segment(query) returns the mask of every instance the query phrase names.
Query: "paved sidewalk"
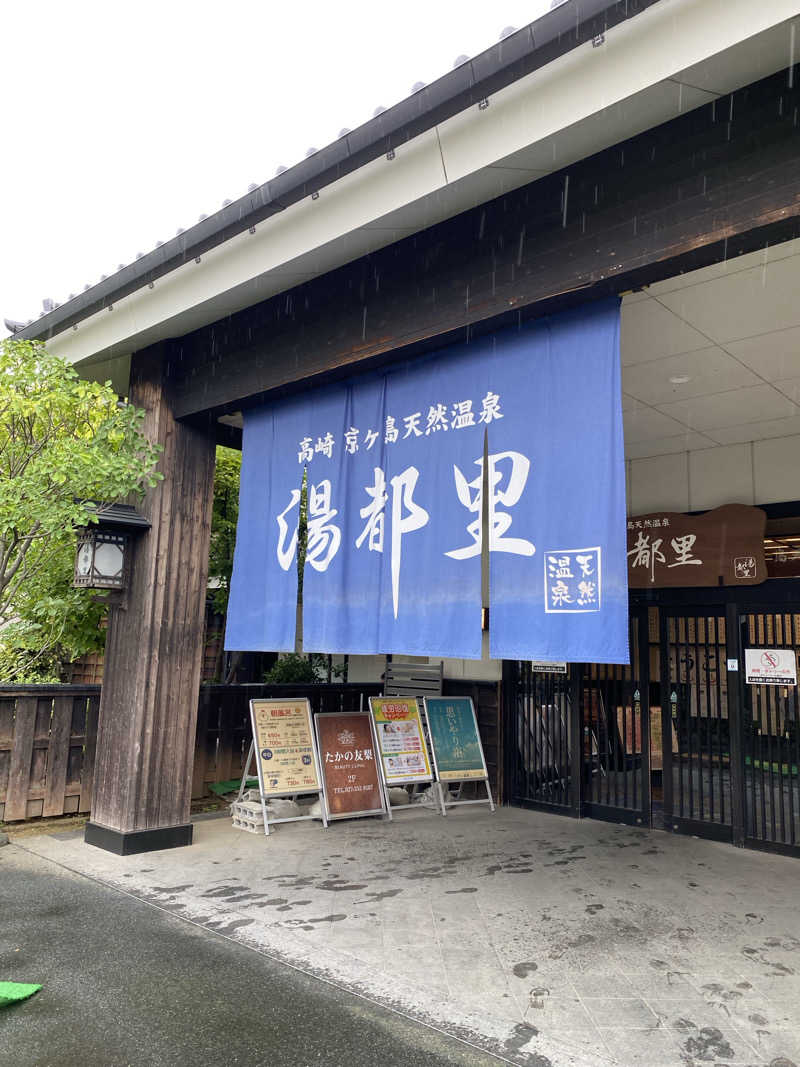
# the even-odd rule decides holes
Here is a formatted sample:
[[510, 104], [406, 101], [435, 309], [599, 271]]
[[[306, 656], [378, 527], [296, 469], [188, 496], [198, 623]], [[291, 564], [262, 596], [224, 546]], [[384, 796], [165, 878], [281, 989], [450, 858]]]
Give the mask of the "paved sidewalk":
[[153, 908], [131, 896], [97, 884], [12, 845], [0, 851], [0, 972], [3, 978], [36, 978], [44, 989], [28, 1001], [0, 1011], [0, 1063], [21, 1067], [186, 1067], [241, 1064], [250, 1067], [307, 1067], [311, 1064], [354, 1067], [490, 1067], [498, 1061], [441, 1034], [271, 960], [237, 943]]
[[233, 830], [225, 817], [199, 820], [193, 847], [122, 859], [84, 845], [79, 834], [26, 838], [23, 847], [138, 896], [160, 907], [470, 1040], [516, 1063], [538, 1067], [637, 1067], [689, 1067], [707, 1063], [785, 1067], [800, 1065], [800, 865], [796, 860], [742, 851], [715, 842], [512, 809], [463, 809], [442, 818], [426, 811], [401, 813], [392, 824], [373, 818], [340, 822], [323, 831], [317, 823], [280, 826], [269, 839]]

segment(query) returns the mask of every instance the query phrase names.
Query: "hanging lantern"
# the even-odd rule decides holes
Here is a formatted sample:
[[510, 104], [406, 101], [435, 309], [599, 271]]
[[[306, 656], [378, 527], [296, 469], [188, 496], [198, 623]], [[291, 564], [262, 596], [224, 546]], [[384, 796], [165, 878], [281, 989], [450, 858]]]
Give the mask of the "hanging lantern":
[[150, 522], [130, 505], [96, 505], [97, 522], [81, 528], [78, 535], [73, 582], [75, 587], [115, 590], [124, 590], [129, 578], [132, 537], [150, 528]]

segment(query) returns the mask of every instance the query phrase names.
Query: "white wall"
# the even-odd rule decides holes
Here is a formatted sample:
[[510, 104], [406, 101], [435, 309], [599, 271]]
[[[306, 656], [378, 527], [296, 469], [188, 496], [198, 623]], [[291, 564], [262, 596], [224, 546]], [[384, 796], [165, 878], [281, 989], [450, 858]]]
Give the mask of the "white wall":
[[347, 681], [355, 683], [376, 683], [381, 681], [386, 667], [386, 656], [349, 655]]
[[628, 515], [636, 515], [661, 510], [682, 512], [705, 510], [729, 503], [757, 505], [800, 500], [800, 435], [795, 435], [627, 461]]
[[[499, 681], [502, 676], [502, 661], [489, 659], [488, 652], [482, 660], [442, 659], [444, 678], [477, 681]], [[348, 662], [348, 681], [358, 683], [377, 682], [381, 680], [386, 668], [386, 656], [366, 656], [350, 655]], [[425, 663], [439, 663], [439, 657], [415, 657], [398, 654], [395, 658], [402, 661]], [[488, 635], [484, 635], [486, 645], [488, 641]]]

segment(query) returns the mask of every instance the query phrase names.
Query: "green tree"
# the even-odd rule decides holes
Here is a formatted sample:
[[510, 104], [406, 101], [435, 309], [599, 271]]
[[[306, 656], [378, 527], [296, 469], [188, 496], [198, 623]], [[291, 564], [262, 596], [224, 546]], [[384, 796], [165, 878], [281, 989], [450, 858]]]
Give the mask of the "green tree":
[[[216, 462], [209, 559], [209, 596], [213, 610], [219, 615], [225, 616], [227, 611], [236, 537], [241, 466], [241, 452], [218, 445], [216, 452]], [[263, 678], [268, 682], [311, 682], [328, 680], [328, 656], [315, 654], [305, 656], [295, 653], [280, 658]], [[304, 471], [301, 486], [297, 553], [298, 603], [302, 605], [303, 578], [307, 546], [307, 518], [308, 488], [307, 475]], [[233, 653], [227, 673], [223, 678], [223, 654], [221, 648], [215, 676], [227, 682], [234, 678], [242, 653]], [[344, 665], [339, 664], [332, 667], [332, 675], [339, 678], [345, 671]]]
[[112, 503], [142, 492], [162, 477], [156, 470], [160, 448], [150, 443], [142, 432], [144, 412], [121, 402], [109, 385], [81, 380], [73, 367], [38, 343], [11, 339], [0, 340], [0, 676], [5, 681], [37, 680], [52, 675], [60, 658], [72, 658], [103, 644], [99, 623], [105, 609], [91, 592], [71, 588], [76, 529], [96, 520], [95, 502]]
[[279, 658], [271, 668], [264, 674], [263, 679], [265, 683], [320, 683], [325, 680], [324, 670], [327, 657], [317, 654], [313, 656], [306, 656], [295, 653], [290, 653]]
[[305, 654], [289, 653], [280, 657], [263, 677], [264, 683], [323, 683], [327, 681], [329, 671], [332, 679], [340, 679], [346, 676], [347, 669], [345, 663], [332, 663], [332, 657], [322, 653], [311, 653]]
[[241, 452], [219, 445], [216, 450], [216, 461], [209, 558], [209, 575], [210, 595], [214, 611], [221, 615], [226, 614], [232, 571], [238, 513], [239, 486], [241, 467]]

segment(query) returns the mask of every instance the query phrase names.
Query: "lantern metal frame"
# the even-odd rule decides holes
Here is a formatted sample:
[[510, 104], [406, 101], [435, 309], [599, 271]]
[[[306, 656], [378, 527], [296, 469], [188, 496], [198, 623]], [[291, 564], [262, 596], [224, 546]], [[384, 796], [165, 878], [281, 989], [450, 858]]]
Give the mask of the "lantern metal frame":
[[[73, 587], [86, 588], [122, 593], [127, 587], [130, 576], [131, 545], [134, 536], [150, 529], [150, 522], [130, 505], [116, 504], [110, 505], [92, 503], [91, 508], [95, 513], [97, 521], [79, 529], [74, 566]], [[121, 551], [122, 559], [120, 569], [113, 574], [104, 573], [97, 565], [97, 552], [104, 545], [118, 546]]]

